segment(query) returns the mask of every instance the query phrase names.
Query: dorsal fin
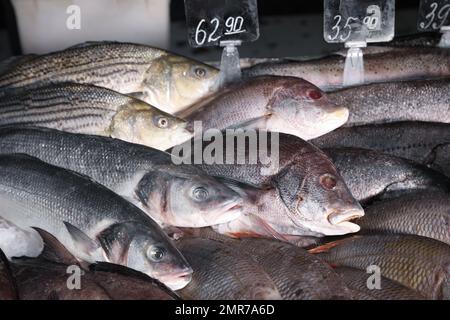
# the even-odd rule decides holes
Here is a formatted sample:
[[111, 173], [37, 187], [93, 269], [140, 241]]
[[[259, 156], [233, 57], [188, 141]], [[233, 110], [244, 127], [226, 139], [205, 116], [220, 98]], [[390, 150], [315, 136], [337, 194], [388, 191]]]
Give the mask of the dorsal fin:
[[50, 261], [68, 265], [78, 265], [78, 260], [66, 249], [62, 243], [58, 241], [55, 237], [46, 231], [36, 227], [34, 228], [42, 238], [44, 243], [44, 247], [42, 252], [39, 257]]

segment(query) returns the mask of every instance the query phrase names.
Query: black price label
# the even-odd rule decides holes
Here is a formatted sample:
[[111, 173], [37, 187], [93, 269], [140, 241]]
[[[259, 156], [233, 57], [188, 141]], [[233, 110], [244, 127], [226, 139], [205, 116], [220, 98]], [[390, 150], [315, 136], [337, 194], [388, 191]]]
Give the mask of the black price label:
[[333, 43], [344, 43], [353, 41], [380, 42], [386, 42], [393, 39], [395, 30], [395, 0], [324, 0], [324, 38], [326, 42]]
[[418, 31], [435, 31], [439, 30], [443, 27], [450, 26], [450, 0], [421, 0], [419, 10]]
[[221, 41], [237, 41], [246, 42], [258, 40], [259, 34], [259, 28], [257, 4], [257, 0], [185, 0], [185, 8], [189, 43], [192, 47], [215, 46], [219, 45]]

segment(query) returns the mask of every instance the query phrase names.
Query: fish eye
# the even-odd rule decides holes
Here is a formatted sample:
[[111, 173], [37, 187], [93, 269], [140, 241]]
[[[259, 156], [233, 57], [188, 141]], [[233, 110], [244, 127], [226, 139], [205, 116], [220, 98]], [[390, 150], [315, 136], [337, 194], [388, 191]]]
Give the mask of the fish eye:
[[156, 120], [156, 124], [159, 128], [164, 129], [168, 127], [169, 126], [169, 122], [168, 118], [164, 117], [158, 117]]
[[307, 97], [313, 100], [318, 100], [322, 98], [323, 96], [322, 92], [318, 90], [314, 89], [311, 89], [307, 91]]
[[324, 188], [327, 190], [332, 190], [336, 187], [337, 183], [337, 181], [335, 177], [329, 174], [325, 174], [321, 176], [319, 181], [323, 188]]
[[160, 261], [164, 258], [165, 254], [165, 249], [159, 246], [151, 246], [147, 251], [147, 257], [151, 260], [155, 262], [159, 262]]
[[205, 68], [201, 67], [197, 67], [194, 69], [194, 73], [196, 77], [200, 78], [204, 78], [206, 76], [207, 72]]
[[193, 190], [192, 194], [195, 200], [200, 201], [206, 200], [208, 196], [208, 191], [203, 187], [198, 187]]

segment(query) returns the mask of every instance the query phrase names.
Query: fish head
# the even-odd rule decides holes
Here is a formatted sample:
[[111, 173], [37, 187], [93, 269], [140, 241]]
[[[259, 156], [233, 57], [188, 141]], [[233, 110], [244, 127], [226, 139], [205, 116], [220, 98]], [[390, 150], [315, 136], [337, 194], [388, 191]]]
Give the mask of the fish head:
[[216, 90], [218, 81], [219, 70], [208, 65], [179, 56], [165, 55], [153, 61], [146, 73], [143, 91], [148, 98], [150, 103], [161, 109], [171, 113], [175, 113], [182, 110], [196, 102], [202, 98], [211, 94]]
[[189, 227], [194, 228], [210, 226], [215, 224], [228, 222], [239, 217], [242, 212], [242, 199], [240, 195], [214, 178], [201, 173], [194, 174], [188, 173], [180, 167], [169, 170], [159, 170], [156, 172], [152, 172], [143, 177], [138, 187], [140, 201], [148, 208], [152, 208], [152, 212], [158, 211], [160, 216], [156, 219], [166, 224], [179, 227]]
[[349, 116], [349, 110], [343, 106], [339, 106], [332, 102], [324, 92], [309, 82], [299, 78], [288, 78], [283, 81], [279, 87], [274, 93], [268, 105], [268, 120], [267, 122], [268, 130], [279, 128], [283, 128], [284, 133], [295, 135], [309, 141], [332, 131], [346, 123]]
[[188, 123], [181, 119], [171, 115], [143, 102], [137, 100], [132, 103], [123, 106], [114, 117], [110, 129], [110, 136], [119, 139], [134, 143], [141, 144], [161, 150], [165, 150], [188, 140], [193, 137], [193, 133], [188, 127]]
[[184, 257], [156, 223], [150, 221], [148, 225], [142, 225], [141, 223], [133, 222], [120, 223], [112, 225], [100, 234], [99, 238], [105, 253], [107, 261], [117, 264], [126, 266], [144, 273], [160, 281], [173, 290], [177, 290], [187, 285], [191, 281], [193, 271]]
[[310, 154], [304, 162], [287, 167], [280, 172], [275, 181], [280, 197], [287, 208], [287, 211], [293, 223], [301, 228], [306, 229], [318, 234], [327, 235], [341, 235], [360, 231], [360, 227], [351, 221], [364, 216], [364, 211], [361, 206], [355, 199], [332, 163], [322, 155]]

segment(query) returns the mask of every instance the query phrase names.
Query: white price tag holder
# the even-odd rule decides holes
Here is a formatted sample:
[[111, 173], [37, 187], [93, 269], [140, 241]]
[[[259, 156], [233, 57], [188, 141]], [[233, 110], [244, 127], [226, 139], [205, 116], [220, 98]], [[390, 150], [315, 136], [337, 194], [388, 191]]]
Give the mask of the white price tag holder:
[[327, 43], [344, 43], [348, 50], [344, 70], [344, 86], [350, 86], [364, 83], [364, 75], [363, 48], [367, 47], [367, 43], [387, 42], [393, 39], [395, 31], [395, 0], [324, 0], [324, 38]]
[[259, 37], [259, 24], [258, 17], [257, 0], [185, 0], [185, 5], [186, 21], [188, 29], [188, 38], [189, 44], [193, 47], [218, 46], [224, 47], [221, 61], [219, 86], [221, 87], [228, 83], [241, 79], [241, 73], [238, 48], [243, 42], [256, 41]]
[[422, 32], [438, 31], [443, 34], [439, 46], [449, 48], [450, 46], [450, 0], [421, 0], [419, 9], [418, 30]]

